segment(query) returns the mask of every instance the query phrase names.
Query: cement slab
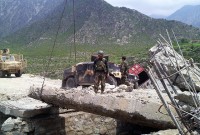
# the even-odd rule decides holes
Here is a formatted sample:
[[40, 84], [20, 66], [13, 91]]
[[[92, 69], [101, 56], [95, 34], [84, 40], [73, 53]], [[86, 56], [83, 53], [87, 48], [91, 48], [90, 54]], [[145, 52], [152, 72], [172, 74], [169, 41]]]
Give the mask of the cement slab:
[[52, 107], [49, 105], [43, 102], [29, 97], [25, 97], [15, 101], [9, 100], [5, 101], [1, 101], [0, 104], [0, 112], [4, 113], [3, 114], [17, 117], [26, 118], [30, 118], [40, 114], [45, 114], [49, 113]]

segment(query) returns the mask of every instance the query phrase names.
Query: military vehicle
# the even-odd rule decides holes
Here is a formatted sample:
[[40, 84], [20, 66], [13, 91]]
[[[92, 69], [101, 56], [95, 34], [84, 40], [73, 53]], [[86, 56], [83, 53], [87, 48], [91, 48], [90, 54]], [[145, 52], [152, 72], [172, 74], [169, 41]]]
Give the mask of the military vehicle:
[[134, 87], [136, 88], [141, 87], [141, 88], [145, 88], [147, 86], [143, 86], [146, 85], [147, 82], [151, 80], [149, 79], [148, 75], [143, 67], [139, 64], [134, 64], [131, 68], [130, 66], [128, 73], [129, 71], [129, 78], [128, 76], [129, 81], [134, 83]]
[[24, 73], [26, 66], [27, 68], [27, 61], [23, 59], [23, 55], [14, 54], [10, 54], [9, 49], [1, 49], [0, 52], [0, 77], [5, 77], [5, 76], [9, 77], [12, 75], [10, 74], [15, 74], [16, 77], [22, 77], [20, 76]]
[[[63, 75], [62, 86], [64, 88], [72, 88], [80, 85], [82, 86], [86, 86], [93, 85], [94, 83], [93, 63], [94, 62], [81, 62], [83, 63], [79, 63], [74, 66], [65, 70]], [[119, 82], [121, 77], [121, 74], [118, 66], [113, 63], [108, 62], [109, 70], [109, 77], [108, 77], [106, 82], [112, 85], [118, 85]]]
[[[83, 62], [79, 63], [74, 66], [65, 70], [63, 75], [62, 86], [64, 88], [72, 88], [78, 86], [89, 86], [94, 84], [94, 77], [93, 66], [93, 62], [96, 58], [97, 57], [96, 55], [92, 55], [91, 58], [91, 62]], [[106, 80], [106, 82], [112, 85], [118, 85], [121, 77], [120, 69], [119, 68], [116, 64], [109, 62], [108, 61], [109, 72], [109, 76]], [[108, 60], [108, 56], [106, 55], [103, 57]]]
[[[83, 62], [79, 63], [74, 66], [65, 70], [63, 76], [62, 84], [62, 88], [72, 88], [78, 86], [89, 86], [94, 84], [94, 79], [93, 66], [93, 62], [96, 58], [98, 56], [92, 55], [91, 58], [91, 62]], [[108, 62], [109, 72], [109, 76], [106, 81], [108, 83], [116, 86], [121, 84], [121, 74], [119, 66], [111, 62]], [[135, 84], [138, 80], [138, 77], [133, 75], [129, 75], [129, 81]], [[109, 57], [105, 55], [104, 58], [106, 58], [108, 60]]]

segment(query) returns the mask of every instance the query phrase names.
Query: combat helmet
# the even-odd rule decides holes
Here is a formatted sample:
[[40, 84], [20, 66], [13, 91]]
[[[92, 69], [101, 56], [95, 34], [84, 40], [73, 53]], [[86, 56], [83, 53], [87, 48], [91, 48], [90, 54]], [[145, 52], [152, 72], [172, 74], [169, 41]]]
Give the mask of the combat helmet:
[[98, 53], [98, 55], [104, 55], [104, 52], [101, 50], [99, 50]]

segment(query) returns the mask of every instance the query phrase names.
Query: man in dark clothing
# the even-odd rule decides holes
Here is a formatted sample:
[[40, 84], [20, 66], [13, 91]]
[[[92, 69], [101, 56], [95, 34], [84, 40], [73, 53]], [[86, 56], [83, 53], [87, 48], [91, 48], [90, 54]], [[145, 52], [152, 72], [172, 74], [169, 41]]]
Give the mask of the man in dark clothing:
[[120, 65], [120, 71], [122, 76], [121, 79], [121, 84], [125, 84], [126, 82], [126, 81], [128, 74], [128, 64], [126, 60], [126, 57], [124, 56], [122, 56], [122, 61]]
[[107, 79], [108, 73], [108, 67], [107, 60], [103, 57], [104, 53], [103, 51], [99, 51], [98, 53], [98, 57], [94, 62], [93, 67], [95, 79], [94, 90], [96, 94], [98, 92], [98, 88], [101, 81], [101, 93], [103, 94], [105, 87], [106, 77]]

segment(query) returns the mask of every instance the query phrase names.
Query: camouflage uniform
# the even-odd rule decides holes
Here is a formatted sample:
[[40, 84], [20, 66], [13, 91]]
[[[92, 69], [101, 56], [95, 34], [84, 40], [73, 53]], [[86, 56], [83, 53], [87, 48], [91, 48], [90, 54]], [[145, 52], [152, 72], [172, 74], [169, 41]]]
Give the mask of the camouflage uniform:
[[121, 79], [121, 84], [125, 84], [127, 79], [128, 73], [128, 65], [127, 61], [122, 61], [120, 65], [120, 71], [122, 76]]
[[102, 93], [104, 92], [106, 79], [108, 72], [108, 67], [107, 60], [104, 58], [100, 59], [102, 58], [97, 58], [94, 62], [93, 68], [94, 70], [95, 81], [94, 88], [95, 93], [99, 92], [98, 91], [99, 85], [101, 81], [101, 93]]

